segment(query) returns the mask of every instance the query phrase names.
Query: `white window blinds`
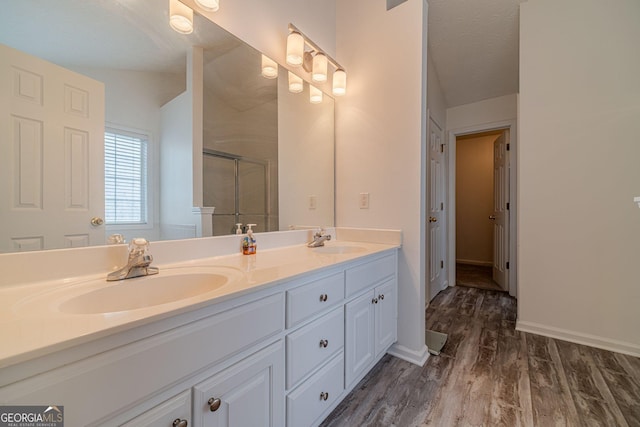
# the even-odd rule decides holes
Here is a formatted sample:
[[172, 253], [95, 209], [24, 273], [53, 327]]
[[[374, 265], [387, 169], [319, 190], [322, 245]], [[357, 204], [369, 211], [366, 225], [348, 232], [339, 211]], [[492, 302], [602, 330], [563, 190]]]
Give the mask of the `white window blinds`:
[[106, 224], [145, 224], [147, 220], [147, 152], [148, 136], [112, 129], [107, 129], [105, 133], [105, 218]]

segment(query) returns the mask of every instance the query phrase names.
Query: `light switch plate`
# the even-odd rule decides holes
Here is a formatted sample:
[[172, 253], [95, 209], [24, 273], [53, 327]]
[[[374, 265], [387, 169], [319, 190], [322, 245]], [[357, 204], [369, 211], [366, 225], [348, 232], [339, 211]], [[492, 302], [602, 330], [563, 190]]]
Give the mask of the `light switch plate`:
[[366, 193], [360, 193], [359, 196], [359, 208], [362, 209], [369, 209], [369, 193], [365, 192]]

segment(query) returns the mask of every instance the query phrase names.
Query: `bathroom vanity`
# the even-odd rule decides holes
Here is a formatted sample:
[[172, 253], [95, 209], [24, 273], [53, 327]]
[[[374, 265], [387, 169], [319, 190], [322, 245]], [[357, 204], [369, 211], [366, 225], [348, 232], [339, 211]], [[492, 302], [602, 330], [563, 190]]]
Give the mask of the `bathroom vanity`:
[[[14, 350], [3, 350], [0, 366], [0, 404], [43, 405], [64, 405], [65, 425], [186, 426], [317, 426], [397, 340], [397, 251], [401, 241], [398, 234], [382, 243], [334, 239], [321, 248], [308, 248], [302, 244], [259, 250], [256, 255], [229, 254], [159, 265], [160, 273], [146, 283], [144, 277], [106, 284], [94, 277], [10, 287], [0, 290], [13, 307], [0, 319], [2, 339], [15, 340]], [[183, 283], [189, 296], [162, 303], [165, 292], [174, 292], [171, 283]], [[127, 288], [139, 284], [144, 291], [129, 294]], [[218, 286], [201, 285], [215, 280]]]

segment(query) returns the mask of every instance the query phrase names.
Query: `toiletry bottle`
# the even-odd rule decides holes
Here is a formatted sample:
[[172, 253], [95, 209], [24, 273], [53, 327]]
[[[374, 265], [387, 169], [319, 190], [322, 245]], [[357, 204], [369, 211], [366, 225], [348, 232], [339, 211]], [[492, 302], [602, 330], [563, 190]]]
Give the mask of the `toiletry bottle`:
[[239, 223], [235, 224], [237, 228], [235, 231], [236, 236], [237, 235], [239, 235], [243, 234], [242, 227], [242, 223]]
[[243, 238], [243, 254], [247, 255], [251, 255], [256, 253], [257, 246], [255, 237], [253, 233], [252, 226], [254, 226], [257, 224], [247, 224], [248, 229], [247, 232], [247, 236]]

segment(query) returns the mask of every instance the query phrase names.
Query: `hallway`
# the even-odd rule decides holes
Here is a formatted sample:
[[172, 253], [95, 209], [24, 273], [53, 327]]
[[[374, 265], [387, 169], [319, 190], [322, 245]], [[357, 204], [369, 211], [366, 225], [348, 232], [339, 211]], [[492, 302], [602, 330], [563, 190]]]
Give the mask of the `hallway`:
[[427, 329], [444, 332], [450, 336], [440, 356], [432, 356], [422, 368], [388, 355], [384, 357], [323, 423], [322, 427], [389, 426], [405, 427], [414, 426], [550, 426], [558, 425], [579, 426], [640, 426], [640, 359], [531, 334], [515, 331], [516, 301], [506, 293], [463, 287], [450, 287], [441, 292], [432, 302], [427, 311]]

